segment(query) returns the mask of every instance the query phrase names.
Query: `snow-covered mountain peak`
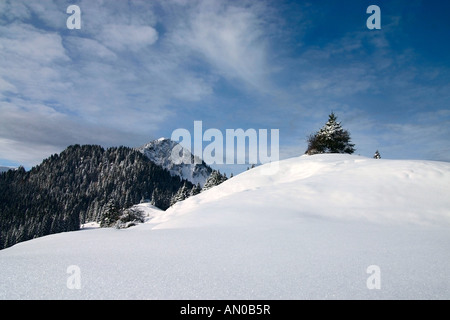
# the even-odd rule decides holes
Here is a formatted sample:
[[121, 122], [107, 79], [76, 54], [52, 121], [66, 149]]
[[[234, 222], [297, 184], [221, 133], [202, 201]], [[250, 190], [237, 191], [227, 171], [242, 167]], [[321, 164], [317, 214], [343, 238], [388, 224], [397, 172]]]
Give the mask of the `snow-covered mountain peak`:
[[[178, 176], [191, 182], [194, 184], [199, 184], [202, 188], [212, 171], [212, 169], [203, 162], [199, 164], [194, 163], [194, 157], [189, 151], [173, 140], [163, 137], [152, 141], [136, 149], [149, 158], [150, 160], [166, 169], [174, 176]], [[172, 157], [172, 151], [175, 147], [180, 148], [180, 151], [184, 154], [190, 155], [191, 163], [177, 163]]]

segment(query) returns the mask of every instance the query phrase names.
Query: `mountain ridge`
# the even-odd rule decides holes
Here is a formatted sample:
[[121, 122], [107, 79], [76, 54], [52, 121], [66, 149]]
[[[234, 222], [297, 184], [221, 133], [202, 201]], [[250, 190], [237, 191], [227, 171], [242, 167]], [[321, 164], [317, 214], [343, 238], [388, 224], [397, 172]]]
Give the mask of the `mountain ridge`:
[[[169, 171], [174, 176], [178, 176], [183, 179], [190, 181], [194, 185], [198, 184], [203, 187], [212, 171], [212, 169], [203, 161], [199, 164], [196, 163], [201, 161], [199, 161], [198, 157], [194, 156], [190, 151], [183, 147], [179, 143], [167, 138], [161, 137], [161, 138], [151, 141], [140, 147], [135, 149], [149, 158], [153, 162]], [[189, 158], [190, 163], [176, 163], [172, 157], [172, 151], [175, 147], [179, 148], [179, 151]]]
[[120, 210], [125, 209], [146, 199], [151, 200], [153, 204], [164, 210], [170, 206], [172, 196], [185, 185], [189, 188], [194, 187], [191, 183], [177, 176], [173, 176], [165, 169], [161, 167], [133, 148], [123, 147], [104, 148], [96, 145], [72, 145], [59, 154], [55, 154], [46, 159], [39, 165], [26, 172], [23, 167], [0, 174], [0, 201], [2, 205], [0, 213], [0, 248], [7, 247], [19, 242], [54, 233], [77, 230], [82, 223], [101, 220], [108, 207], [116, 207]]

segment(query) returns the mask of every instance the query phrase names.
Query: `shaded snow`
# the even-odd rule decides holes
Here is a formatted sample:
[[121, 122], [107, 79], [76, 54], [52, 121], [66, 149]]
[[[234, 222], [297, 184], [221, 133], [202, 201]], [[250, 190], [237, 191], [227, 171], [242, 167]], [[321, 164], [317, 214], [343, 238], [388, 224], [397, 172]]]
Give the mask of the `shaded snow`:
[[161, 215], [164, 214], [164, 211], [155, 206], [150, 204], [151, 203], [143, 203], [139, 204], [132, 207], [138, 209], [143, 212], [144, 216], [144, 221], [148, 222], [156, 217]]
[[[149, 213], [147, 223], [126, 230], [92, 229], [53, 235], [21, 243], [0, 252], [0, 298], [127, 299], [450, 299], [450, 199], [449, 194], [450, 164], [441, 162], [377, 160], [354, 156], [334, 155], [318, 155], [281, 161], [278, 173], [272, 176], [261, 174], [262, 166], [243, 173], [212, 189], [178, 203], [164, 213], [141, 203]], [[366, 271], [372, 264], [380, 267], [381, 290], [369, 290], [365, 284], [369, 276]], [[78, 266], [81, 273], [81, 289], [68, 289], [66, 283], [69, 276], [66, 271], [70, 265]]]

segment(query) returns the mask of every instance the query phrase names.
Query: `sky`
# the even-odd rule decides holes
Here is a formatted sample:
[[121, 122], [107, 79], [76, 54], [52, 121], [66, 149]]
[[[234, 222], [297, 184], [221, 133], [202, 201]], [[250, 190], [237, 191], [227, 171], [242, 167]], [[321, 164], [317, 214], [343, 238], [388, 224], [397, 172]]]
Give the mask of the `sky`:
[[[334, 112], [344, 128], [350, 132], [357, 154], [372, 157], [377, 149], [385, 159], [417, 159], [450, 161], [450, 2], [438, 0], [339, 0], [290, 1], [284, 0], [131, 0], [0, 0], [0, 165], [32, 167], [72, 144], [98, 144], [105, 147], [120, 146], [138, 147], [160, 137], [170, 138], [175, 129], [182, 128], [194, 133], [194, 121], [202, 121], [203, 129], [217, 128], [225, 136], [226, 129], [279, 129], [280, 159], [302, 155], [307, 148], [306, 137], [320, 129], [326, 122], [330, 113]], [[368, 30], [366, 22], [371, 15], [365, 12], [371, 4], [381, 8], [381, 29]], [[66, 23], [71, 14], [66, 12], [69, 5], [79, 5], [81, 29], [68, 29]]]

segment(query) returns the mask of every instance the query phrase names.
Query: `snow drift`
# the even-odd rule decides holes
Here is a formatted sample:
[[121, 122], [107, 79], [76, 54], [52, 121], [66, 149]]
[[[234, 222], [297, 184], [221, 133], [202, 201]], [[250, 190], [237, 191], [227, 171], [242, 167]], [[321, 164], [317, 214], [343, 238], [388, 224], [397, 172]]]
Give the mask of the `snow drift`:
[[[377, 160], [356, 156], [325, 154], [326, 155], [305, 156], [282, 161], [275, 175], [264, 174], [264, 166], [253, 169], [240, 175], [212, 190], [204, 192], [201, 196], [190, 199], [171, 208], [159, 221], [169, 220], [157, 228], [203, 225], [209, 222], [223, 225], [225, 219], [233, 215], [238, 219], [246, 219], [256, 223], [266, 218], [270, 220], [290, 219], [293, 214], [297, 218], [309, 217], [345, 220], [358, 220], [382, 223], [420, 224], [425, 225], [443, 225], [450, 226], [450, 164], [446, 163], [425, 161]], [[221, 210], [222, 207], [237, 205], [242, 210]]]
[[[0, 252], [0, 298], [123, 299], [450, 299], [450, 188], [450, 164], [442, 162], [378, 160], [346, 155], [315, 155], [280, 161], [278, 173], [271, 175], [263, 174], [264, 166], [254, 168], [194, 197], [178, 203], [164, 213], [151, 209], [147, 223], [126, 230], [96, 229], [53, 235], [18, 244]], [[69, 266], [78, 266], [81, 278], [79, 289], [70, 289], [67, 282], [72, 275], [67, 272]], [[373, 275], [371, 266], [377, 266], [379, 289], [371, 289], [368, 283]]]

